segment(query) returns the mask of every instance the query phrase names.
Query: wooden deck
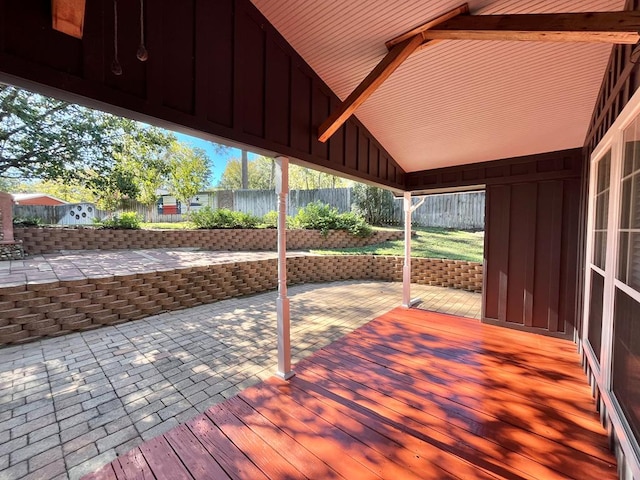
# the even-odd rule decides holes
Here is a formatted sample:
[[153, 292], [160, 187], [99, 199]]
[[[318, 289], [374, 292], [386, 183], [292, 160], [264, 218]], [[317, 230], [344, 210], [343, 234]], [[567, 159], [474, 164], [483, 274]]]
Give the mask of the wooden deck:
[[558, 479], [602, 480], [617, 478], [614, 457], [608, 449], [606, 435], [599, 423], [573, 343], [481, 324], [473, 320], [416, 310], [395, 309], [298, 363], [295, 377], [288, 382], [273, 378], [247, 390], [166, 434], [148, 441], [85, 479], [312, 479], [451, 479], [455, 478]]

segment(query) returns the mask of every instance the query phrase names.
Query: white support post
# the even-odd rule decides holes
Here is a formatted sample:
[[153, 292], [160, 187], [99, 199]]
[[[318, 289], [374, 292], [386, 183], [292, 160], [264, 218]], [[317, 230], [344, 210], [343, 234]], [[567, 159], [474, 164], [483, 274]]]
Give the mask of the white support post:
[[411, 289], [410, 285], [411, 279], [411, 201], [411, 192], [404, 192], [404, 215], [405, 213], [404, 225], [405, 229], [404, 234], [404, 253], [403, 276], [403, 293], [402, 306], [408, 309], [411, 305]]
[[423, 198], [419, 203], [412, 207], [412, 197], [410, 192], [404, 192], [404, 203], [403, 201], [405, 218], [404, 224], [405, 224], [404, 238], [405, 246], [404, 253], [403, 276], [403, 291], [402, 306], [408, 308], [420, 302], [420, 298], [411, 299], [411, 224], [412, 212], [423, 204], [425, 199]]
[[288, 158], [280, 156], [275, 158], [276, 168], [276, 192], [278, 199], [277, 250], [278, 254], [278, 296], [276, 301], [277, 309], [277, 335], [278, 357], [277, 376], [287, 380], [294, 375], [291, 365], [290, 320], [290, 306], [287, 294], [286, 242], [286, 223], [288, 186]]

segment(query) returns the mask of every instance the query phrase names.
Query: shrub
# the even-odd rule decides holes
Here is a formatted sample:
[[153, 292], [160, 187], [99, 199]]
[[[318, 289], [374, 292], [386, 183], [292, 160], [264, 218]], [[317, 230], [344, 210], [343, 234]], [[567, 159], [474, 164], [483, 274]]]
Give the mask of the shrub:
[[141, 229], [140, 223], [142, 222], [142, 217], [135, 212], [124, 212], [121, 214], [114, 214], [112, 218], [103, 221], [102, 224], [103, 228], [114, 229]]
[[214, 229], [255, 228], [261, 220], [257, 217], [246, 213], [233, 211], [226, 209], [215, 210], [208, 206], [205, 206], [197, 211], [191, 212], [189, 216], [190, 221], [194, 223], [198, 229]]
[[293, 219], [292, 226], [295, 228], [320, 230], [323, 235], [327, 235], [330, 230], [344, 230], [355, 236], [362, 237], [366, 237], [372, 235], [372, 229], [364, 220], [361, 216], [353, 213], [346, 213], [340, 214], [337, 209], [321, 202], [312, 202], [305, 207], [299, 210], [298, 214]]
[[337, 209], [321, 202], [312, 202], [299, 210], [297, 214], [293, 219], [293, 228], [320, 230], [325, 236], [329, 231], [337, 228], [337, 221], [338, 213]]
[[13, 217], [13, 224], [16, 226], [26, 227], [33, 226], [39, 226], [44, 223], [41, 218], [36, 216], [30, 217]]
[[338, 220], [338, 229], [347, 231], [354, 236], [364, 238], [371, 236], [373, 233], [373, 229], [364, 219], [364, 218], [354, 213], [344, 213], [339, 215]]
[[[267, 228], [277, 228], [278, 216], [278, 211], [271, 211], [263, 216], [262, 220], [262, 224]], [[286, 218], [286, 225], [288, 228], [292, 226], [293, 221], [292, 217], [288, 216]]]

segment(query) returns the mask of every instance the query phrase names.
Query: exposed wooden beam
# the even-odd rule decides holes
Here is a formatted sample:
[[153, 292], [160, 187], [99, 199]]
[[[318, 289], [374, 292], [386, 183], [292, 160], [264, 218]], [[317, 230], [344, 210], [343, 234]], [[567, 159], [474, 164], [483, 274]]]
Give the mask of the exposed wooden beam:
[[52, 28], [61, 32], [72, 36], [76, 38], [81, 39], [83, 35], [83, 29], [85, 9], [85, 0], [52, 0]]
[[[491, 15], [463, 15], [457, 16], [437, 25], [424, 28], [420, 27], [411, 31], [419, 30], [425, 42], [432, 40], [485, 40], [530, 41], [577, 42], [636, 44], [640, 39], [640, 11], [623, 11], [621, 12], [601, 12], [579, 13]], [[396, 43], [402, 39], [403, 34], [385, 43], [388, 48], [393, 48]]]
[[[405, 37], [395, 44], [369, 75], [365, 78], [347, 98], [322, 124], [318, 130], [318, 140], [325, 143], [344, 123], [363, 102], [372, 95], [379, 86], [420, 46], [425, 43], [423, 37], [419, 34], [409, 35], [405, 33]], [[468, 12], [468, 8], [465, 4], [442, 15], [428, 23], [433, 26], [450, 19], [462, 13]], [[433, 44], [438, 43], [434, 40]]]
[[440, 16], [400, 35], [391, 40], [387, 41], [385, 44], [388, 50], [391, 50], [394, 46], [403, 41], [416, 35], [420, 34], [426, 30], [434, 27], [441, 23], [445, 22], [459, 15], [467, 15], [469, 11], [468, 3], [464, 3]]
[[407, 58], [423, 43], [422, 37], [418, 35], [403, 41], [395, 46], [356, 88], [347, 98], [322, 124], [319, 128], [318, 135], [318, 140], [325, 143], [342, 125], [353, 113], [404, 61]]

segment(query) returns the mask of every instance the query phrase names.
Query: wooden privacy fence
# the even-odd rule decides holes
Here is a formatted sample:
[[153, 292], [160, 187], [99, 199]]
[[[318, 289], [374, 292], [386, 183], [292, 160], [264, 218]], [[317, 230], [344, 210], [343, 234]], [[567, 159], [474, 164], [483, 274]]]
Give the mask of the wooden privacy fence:
[[[464, 193], [440, 194], [426, 196], [425, 201], [412, 215], [414, 225], [457, 229], [478, 230], [484, 229], [485, 192], [466, 192]], [[252, 214], [260, 217], [276, 209], [277, 195], [271, 190], [239, 190], [235, 191], [218, 191], [200, 195], [204, 198], [199, 205], [190, 207], [192, 211], [208, 205], [214, 209], [225, 208]], [[103, 219], [108, 213], [97, 209], [94, 205], [85, 203], [54, 206], [14, 206], [14, 217], [36, 217], [46, 224], [72, 225], [79, 224], [92, 224], [94, 218]], [[354, 201], [353, 188], [293, 190], [289, 193], [288, 214], [293, 216], [303, 207], [312, 202], [319, 201], [336, 207], [340, 213], [352, 211]], [[161, 214], [159, 208], [151, 208], [132, 201], [126, 210], [136, 211], [144, 218], [153, 222], [177, 222], [186, 220], [187, 216], [183, 214]], [[403, 203], [402, 198], [395, 198], [393, 205], [383, 216], [383, 223], [391, 225], [400, 225], [404, 224]], [[414, 205], [419, 202], [420, 198], [413, 198]]]

